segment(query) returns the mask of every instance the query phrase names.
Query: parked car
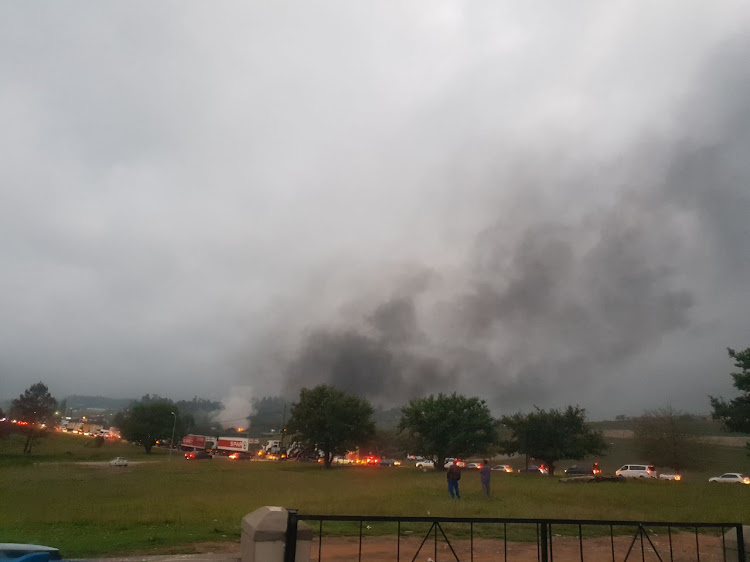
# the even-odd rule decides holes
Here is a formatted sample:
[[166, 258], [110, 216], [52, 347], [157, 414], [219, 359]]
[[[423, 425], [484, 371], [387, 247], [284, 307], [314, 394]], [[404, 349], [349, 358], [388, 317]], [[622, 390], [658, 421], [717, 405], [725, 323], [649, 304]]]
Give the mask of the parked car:
[[245, 453], [235, 452], [233, 453], [228, 455], [228, 459], [231, 460], [251, 460], [252, 456], [248, 453]]
[[624, 478], [657, 478], [657, 473], [653, 465], [633, 464], [624, 465], [614, 473], [617, 475]]
[[519, 473], [534, 474], [547, 474], [547, 469], [535, 465], [531, 465], [527, 468], [519, 469], [518, 471]]
[[580, 467], [575, 465], [565, 470], [565, 474], [568, 476], [595, 476], [594, 468], [584, 467]]
[[128, 460], [125, 458], [121, 457], [117, 457], [113, 459], [109, 462], [110, 467], [111, 466], [128, 466]]
[[58, 548], [40, 545], [13, 543], [0, 543], [0, 559], [13, 559], [17, 560], [26, 559], [30, 560], [39, 559], [56, 561], [63, 560]]
[[750, 476], [738, 473], [726, 473], [719, 476], [710, 478], [709, 481], [711, 483], [715, 482], [728, 483], [739, 483], [746, 484], [750, 485]]
[[416, 468], [434, 468], [434, 462], [431, 460], [421, 460], [416, 463]]
[[667, 474], [659, 473], [658, 478], [662, 480], [677, 481], [681, 481], [682, 478], [680, 474]]
[[491, 466], [491, 471], [498, 471], [508, 473], [513, 473], [514, 469], [510, 465], [506, 464], [502, 465], [496, 465], [492, 467]]
[[379, 466], [388, 466], [390, 467], [399, 466], [402, 464], [401, 461], [393, 459], [384, 459], [379, 462]]
[[185, 456], [186, 460], [212, 459], [212, 455], [205, 451], [199, 450], [194, 451], [186, 452]]

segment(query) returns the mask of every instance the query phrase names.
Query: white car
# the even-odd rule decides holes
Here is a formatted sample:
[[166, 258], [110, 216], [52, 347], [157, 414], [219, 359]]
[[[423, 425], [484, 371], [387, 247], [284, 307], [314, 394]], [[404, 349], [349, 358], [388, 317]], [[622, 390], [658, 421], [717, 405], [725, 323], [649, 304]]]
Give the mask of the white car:
[[497, 465], [492, 467], [490, 471], [499, 471], [507, 473], [513, 473], [514, 471], [513, 467], [511, 465], [505, 464], [503, 465]]
[[750, 476], [745, 475], [738, 473], [726, 473], [719, 476], [710, 478], [708, 482], [737, 483], [746, 484], [750, 485]]
[[416, 468], [434, 468], [434, 462], [430, 460], [421, 460], [416, 463]]
[[680, 474], [664, 474], [660, 473], [657, 477], [661, 480], [680, 481], [681, 481], [682, 478]]
[[633, 464], [625, 465], [616, 471], [616, 476], [627, 478], [657, 478], [657, 473], [653, 465]]
[[128, 460], [125, 458], [121, 457], [117, 457], [112, 460], [109, 463], [110, 466], [128, 466]]
[[444, 468], [449, 468], [453, 463], [455, 459], [457, 465], [461, 468], [465, 468], [465, 462], [459, 459], [450, 458], [446, 458], [445, 461]]

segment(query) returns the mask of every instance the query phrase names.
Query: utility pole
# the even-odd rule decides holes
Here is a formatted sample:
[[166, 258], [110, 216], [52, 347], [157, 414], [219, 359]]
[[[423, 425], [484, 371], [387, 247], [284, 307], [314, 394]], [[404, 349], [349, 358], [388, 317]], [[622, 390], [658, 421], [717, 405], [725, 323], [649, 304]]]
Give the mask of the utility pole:
[[175, 412], [170, 412], [173, 417], [174, 417], [172, 434], [170, 442], [169, 459], [171, 461], [172, 454], [172, 450], [174, 446], [174, 437], [176, 425], [176, 416]]

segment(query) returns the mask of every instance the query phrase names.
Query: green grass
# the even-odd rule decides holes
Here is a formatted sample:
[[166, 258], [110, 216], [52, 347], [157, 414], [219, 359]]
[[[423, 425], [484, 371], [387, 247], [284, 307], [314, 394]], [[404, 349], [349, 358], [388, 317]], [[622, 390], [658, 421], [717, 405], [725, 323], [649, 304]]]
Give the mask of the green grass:
[[[0, 542], [30, 542], [57, 546], [67, 558], [133, 552], [188, 552], [190, 543], [220, 540], [239, 541], [242, 516], [265, 504], [292, 507], [308, 514], [481, 517], [530, 517], [678, 521], [733, 521], [750, 523], [750, 486], [709, 485], [703, 476], [688, 477], [683, 483], [639, 481], [607, 484], [560, 484], [557, 478], [494, 474], [492, 500], [481, 497], [478, 474], [466, 471], [461, 482], [462, 502], [449, 501], [443, 473], [411, 468], [342, 467], [328, 471], [312, 463], [232, 462], [222, 459], [188, 462], [176, 454], [171, 461], [163, 450], [150, 455], [127, 444], [110, 445], [95, 450], [84, 446], [87, 440], [73, 436], [60, 436], [41, 442], [30, 459], [18, 454], [10, 440], [0, 441]], [[624, 444], [610, 452], [624, 458], [602, 459], [605, 469], [636, 460]], [[128, 457], [132, 464], [125, 469], [87, 463], [108, 460], [117, 455]], [[326, 524], [326, 534], [358, 533], [358, 525]], [[728, 453], [732, 470], [747, 471], [748, 459], [739, 448], [739, 458]], [[394, 533], [392, 525], [372, 525], [367, 534]], [[533, 538], [531, 530], [516, 530], [519, 540]]]
[[123, 442], [106, 441], [100, 448], [95, 447], [93, 438], [71, 434], [59, 433], [51, 433], [47, 437], [35, 441], [31, 455], [23, 455], [25, 436], [18, 434], [13, 434], [4, 439], [0, 439], [0, 467], [22, 465], [26, 466], [38, 463], [68, 461], [98, 461], [109, 460], [116, 456], [124, 456], [132, 460], [149, 459], [167, 454], [167, 450], [157, 449], [152, 449], [152, 455], [147, 455], [142, 447]]

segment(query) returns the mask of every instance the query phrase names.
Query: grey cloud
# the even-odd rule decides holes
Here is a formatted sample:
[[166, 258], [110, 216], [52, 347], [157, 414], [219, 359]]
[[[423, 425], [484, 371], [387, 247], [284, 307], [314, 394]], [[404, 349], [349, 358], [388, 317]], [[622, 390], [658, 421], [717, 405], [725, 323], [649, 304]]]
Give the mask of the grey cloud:
[[0, 135], [0, 309], [0, 400], [41, 379], [55, 392], [222, 398], [233, 384], [250, 385], [253, 396], [288, 391], [312, 382], [331, 381], [385, 403], [443, 389], [482, 394], [502, 409], [576, 401], [600, 414], [616, 409], [638, 411], [679, 395], [680, 408], [702, 409], [706, 395], [730, 388], [728, 377], [706, 377], [706, 368], [726, 369], [714, 350], [747, 345], [747, 227], [748, 129], [747, 8], [667, 1], [657, 9], [647, 3], [514, 4], [433, 2], [366, 9], [353, 5], [187, 6], [143, 4], [91, 7], [84, 13], [30, 2], [0, 6], [0, 120], [8, 134]]

